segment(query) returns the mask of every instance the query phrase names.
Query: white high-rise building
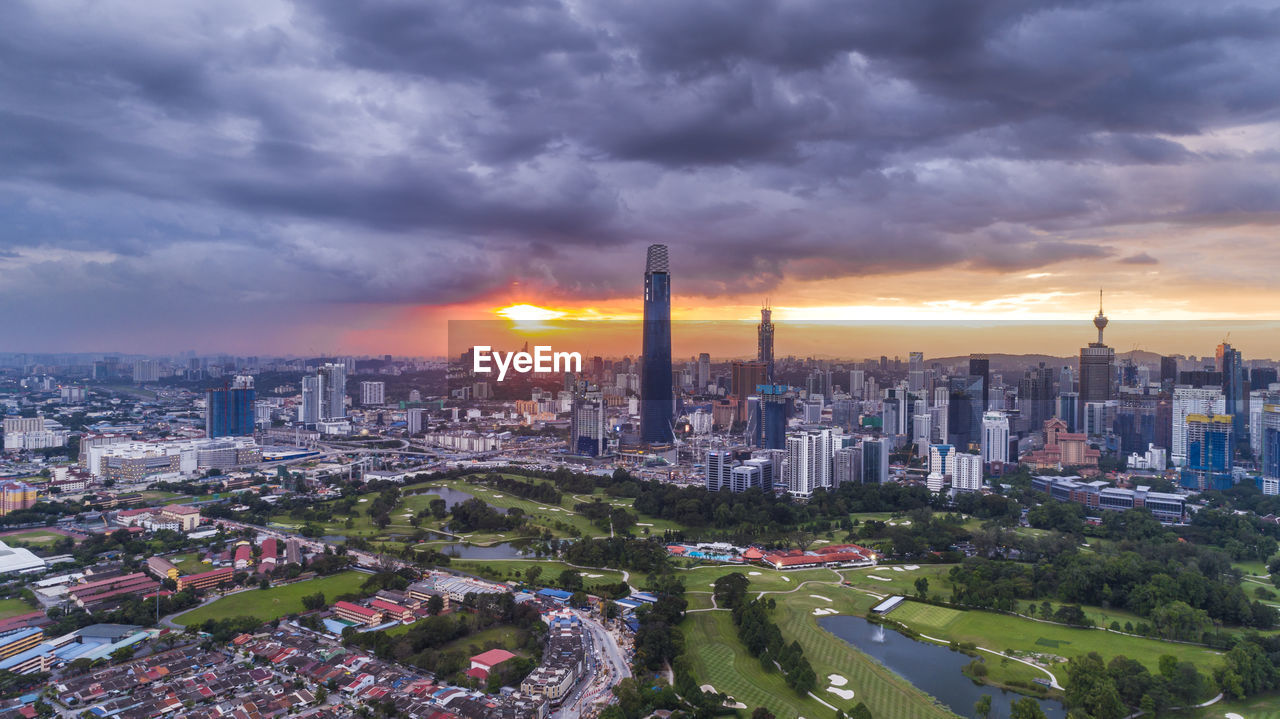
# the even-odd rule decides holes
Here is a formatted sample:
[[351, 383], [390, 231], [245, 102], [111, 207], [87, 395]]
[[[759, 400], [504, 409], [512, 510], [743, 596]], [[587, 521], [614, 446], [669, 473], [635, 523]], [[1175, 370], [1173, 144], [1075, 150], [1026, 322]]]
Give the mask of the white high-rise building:
[[983, 416], [981, 451], [981, 459], [985, 464], [994, 462], [1005, 463], [1009, 461], [1008, 453], [1009, 441], [1009, 424], [1008, 417], [1000, 412], [986, 412]]
[[823, 429], [788, 435], [786, 441], [786, 483], [791, 494], [798, 497], [809, 497], [815, 489], [832, 487], [832, 463], [834, 452], [831, 430]]
[[417, 434], [422, 432], [424, 427], [427, 414], [427, 410], [420, 408], [410, 408], [406, 414], [406, 428], [409, 434]]
[[136, 360], [133, 364], [133, 381], [137, 383], [157, 382], [159, 378], [160, 366], [159, 362], [152, 360]]
[[732, 481], [732, 453], [728, 450], [709, 450], [706, 457], [705, 470], [706, 476], [705, 487], [708, 492], [717, 492], [731, 487]]
[[346, 409], [346, 369], [343, 363], [327, 363], [318, 370], [318, 374], [322, 379], [322, 386], [320, 407], [321, 419], [325, 420], [346, 418], [347, 414]]
[[361, 391], [361, 404], [364, 406], [375, 406], [385, 404], [385, 383], [381, 381], [363, 381], [360, 383]]
[[1175, 467], [1183, 467], [1187, 458], [1187, 416], [1193, 414], [1212, 416], [1225, 414], [1226, 410], [1225, 398], [1219, 388], [1207, 388], [1175, 387], [1173, 395], [1172, 416], [1172, 430], [1170, 459]]
[[833, 485], [837, 487], [849, 483], [862, 483], [861, 448], [857, 446], [849, 446], [835, 450], [833, 460]]
[[710, 383], [710, 366], [711, 362], [709, 353], [701, 353], [698, 358], [696, 373], [696, 392], [699, 394], [705, 393]]
[[952, 479], [952, 489], [956, 491], [973, 492], [980, 491], [983, 486], [983, 458], [979, 455], [964, 453], [956, 454], [954, 473]]
[[864, 392], [865, 374], [863, 370], [850, 370], [849, 389], [849, 393], [851, 397], [859, 399], [864, 398]]
[[929, 447], [929, 473], [945, 476], [954, 474], [956, 453], [955, 446], [948, 444], [934, 444]]
[[298, 421], [307, 424], [313, 424], [321, 420], [321, 399], [323, 388], [323, 377], [319, 375], [307, 375], [302, 378], [302, 396], [299, 408]]
[[913, 442], [918, 448], [922, 448], [930, 444], [932, 440], [932, 414], [917, 414], [913, 416]]

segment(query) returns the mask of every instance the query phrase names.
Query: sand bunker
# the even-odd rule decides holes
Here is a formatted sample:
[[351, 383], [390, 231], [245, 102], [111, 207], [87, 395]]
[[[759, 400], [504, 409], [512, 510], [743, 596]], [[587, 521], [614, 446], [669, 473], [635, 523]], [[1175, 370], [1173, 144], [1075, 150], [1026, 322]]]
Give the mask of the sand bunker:
[[911, 571], [917, 570], [920, 568], [919, 565], [907, 565], [906, 564], [905, 569]]
[[636, 525], [639, 526], [643, 526], [650, 527], [655, 526], [651, 523], [645, 523], [637, 522]]
[[760, 576], [762, 572], [756, 571], [752, 571], [748, 572], [749, 576]]
[[781, 578], [781, 579], [786, 582], [790, 582], [791, 581], [789, 577], [785, 577], [785, 576]]
[[899, 566], [896, 566], [892, 567], [893, 571], [897, 572], [901, 572], [905, 570], [901, 567]]
[[813, 609], [812, 613], [815, 616], [821, 616], [837, 614], [840, 612], [830, 608], [821, 607]]
[[499, 498], [503, 498], [504, 495], [500, 494], [493, 494], [492, 497], [496, 499]]
[[828, 687], [827, 691], [836, 695], [846, 700], [850, 700], [854, 698], [855, 692], [851, 690], [834, 687]]
[[818, 599], [829, 602], [834, 601], [829, 598], [821, 595], [811, 594], [810, 597], [813, 598]]
[[587, 574], [586, 577], [594, 579], [595, 578], [600, 578], [604, 576], [605, 575], [597, 574]]
[[890, 578], [872, 574], [866, 575], [872, 579], [888, 582], [892, 580]]
[[1244, 717], [1238, 714], [1234, 713], [1226, 713], [1225, 716], [1226, 719], [1244, 719]]
[[837, 674], [829, 674], [828, 679], [830, 684], [837, 687], [844, 686], [848, 683], [847, 679], [841, 675]]

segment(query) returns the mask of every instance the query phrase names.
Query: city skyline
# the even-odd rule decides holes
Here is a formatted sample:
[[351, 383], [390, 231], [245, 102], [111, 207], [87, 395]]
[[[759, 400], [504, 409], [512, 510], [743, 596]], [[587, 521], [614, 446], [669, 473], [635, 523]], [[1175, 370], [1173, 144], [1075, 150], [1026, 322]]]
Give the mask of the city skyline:
[[767, 295], [780, 327], [803, 318], [1068, 320], [1088, 315], [1101, 285], [1116, 319], [1270, 319], [1280, 293], [1260, 270], [1280, 260], [1275, 241], [1280, 97], [1275, 85], [1280, 19], [1266, 6], [1207, 7], [1167, 2], [1030, 7], [969, 3], [922, 5], [759, 2], [750, 13], [729, 4], [652, 3], [643, 16], [610, 3], [544, 1], [485, 7], [445, 2], [407, 14], [396, 2], [375, 2], [357, 13], [343, 3], [298, 4], [282, 1], [198, 7], [78, 7], [12, 3], [0, 10], [8, 35], [0, 46], [6, 96], [0, 103], [7, 172], [0, 189], [0, 331], [9, 344], [33, 351], [103, 350], [430, 354], [450, 319], [487, 319], [503, 308], [526, 303], [579, 316], [636, 316], [634, 272], [650, 243], [667, 243], [683, 274], [673, 319], [753, 319]]

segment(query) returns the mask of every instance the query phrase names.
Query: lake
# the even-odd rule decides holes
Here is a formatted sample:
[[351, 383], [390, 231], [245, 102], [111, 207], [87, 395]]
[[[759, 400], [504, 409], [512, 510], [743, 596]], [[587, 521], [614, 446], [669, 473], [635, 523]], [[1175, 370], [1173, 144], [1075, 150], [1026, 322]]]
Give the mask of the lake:
[[[993, 697], [993, 717], [1010, 717], [1011, 704], [1023, 695], [976, 683], [962, 673], [962, 668], [974, 658], [932, 642], [918, 641], [890, 628], [884, 628], [857, 616], [835, 615], [818, 618], [820, 626], [864, 653], [871, 656], [919, 689], [933, 696], [955, 713], [964, 717], [972, 716], [974, 704], [985, 694]], [[1050, 719], [1066, 719], [1066, 710], [1059, 701], [1039, 700], [1040, 707]], [[989, 663], [1001, 661], [996, 655], [987, 655], [983, 658]]]

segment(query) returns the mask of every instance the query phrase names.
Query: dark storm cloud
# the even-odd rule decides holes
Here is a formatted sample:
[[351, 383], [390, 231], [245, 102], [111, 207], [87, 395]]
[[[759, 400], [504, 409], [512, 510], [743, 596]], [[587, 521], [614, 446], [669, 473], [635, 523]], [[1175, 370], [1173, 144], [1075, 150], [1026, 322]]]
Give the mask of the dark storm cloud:
[[642, 4], [583, 0], [291, 2], [248, 0], [207, 5], [6, 3], [0, 6], [0, 218], [0, 302], [19, 302], [57, 273], [93, 279], [65, 292], [126, 315], [150, 308], [140, 287], [162, 292], [178, 277], [189, 292], [241, 309], [272, 301], [305, 309], [315, 303], [452, 303], [490, 296], [514, 284], [571, 299], [634, 294], [644, 244], [668, 241], [677, 252], [682, 291], [718, 296], [767, 291], [787, 280], [822, 280], [956, 268], [997, 273], [1115, 257], [1127, 265], [1156, 261], [1115, 239], [1114, 226], [1156, 222], [1190, 226], [1277, 217], [1277, 155], [1265, 142], [1212, 143], [1235, 128], [1276, 123], [1280, 103], [1280, 8], [1150, 0], [1057, 3], [804, 0], [651, 0]]

